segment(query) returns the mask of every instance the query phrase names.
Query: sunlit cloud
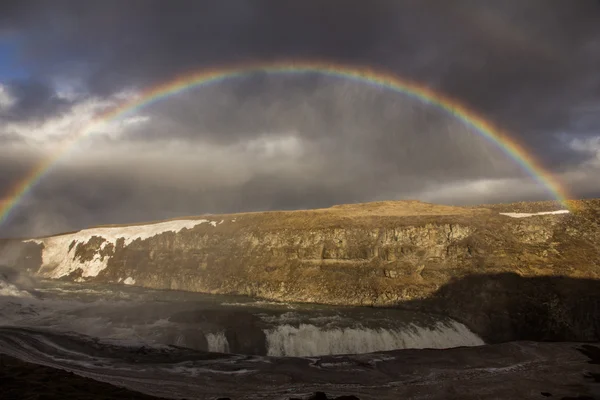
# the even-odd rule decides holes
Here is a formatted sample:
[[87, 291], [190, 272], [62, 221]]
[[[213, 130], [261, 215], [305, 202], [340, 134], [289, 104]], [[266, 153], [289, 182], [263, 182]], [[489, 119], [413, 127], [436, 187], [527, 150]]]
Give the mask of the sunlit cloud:
[[584, 165], [596, 167], [600, 168], [600, 136], [592, 136], [594, 137], [580, 138], [573, 139], [570, 143], [570, 147], [574, 150], [580, 152], [584, 154], [589, 155], [590, 158], [584, 163]]
[[140, 115], [135, 115], [109, 121], [99, 120], [98, 117], [136, 95], [129, 93], [119, 93], [106, 98], [90, 97], [75, 103], [67, 110], [60, 114], [54, 115], [42, 120], [4, 121], [0, 127], [0, 134], [20, 137], [27, 146], [32, 146], [40, 150], [54, 151], [58, 147], [77, 141], [81, 136], [106, 135], [114, 139], [132, 127], [142, 125], [150, 120], [150, 116]]

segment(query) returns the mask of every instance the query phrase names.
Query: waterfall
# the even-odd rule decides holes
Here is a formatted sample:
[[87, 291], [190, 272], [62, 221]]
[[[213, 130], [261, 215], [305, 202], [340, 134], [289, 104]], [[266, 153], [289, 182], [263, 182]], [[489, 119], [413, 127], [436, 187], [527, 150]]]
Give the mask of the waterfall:
[[267, 339], [268, 356], [314, 356], [334, 354], [358, 354], [399, 349], [416, 348], [447, 348], [463, 346], [476, 346], [485, 344], [482, 340], [462, 324], [454, 321], [448, 322], [438, 322], [431, 328], [424, 327], [411, 324], [399, 330], [381, 328], [373, 329], [361, 327], [357, 328], [345, 328], [323, 329], [311, 324], [301, 324], [297, 327], [289, 325], [281, 325], [273, 329], [265, 331]]
[[206, 334], [206, 338], [208, 345], [208, 352], [229, 353], [229, 344], [223, 332], [219, 332], [217, 333], [212, 333]]

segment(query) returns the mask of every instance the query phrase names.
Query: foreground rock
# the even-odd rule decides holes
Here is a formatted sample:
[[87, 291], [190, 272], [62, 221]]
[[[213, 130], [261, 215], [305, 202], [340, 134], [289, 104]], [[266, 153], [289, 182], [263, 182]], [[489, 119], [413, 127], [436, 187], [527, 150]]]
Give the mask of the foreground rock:
[[386, 202], [341, 206], [320, 210], [237, 214], [175, 220], [146, 225], [100, 227], [73, 233], [27, 241], [4, 241], [0, 251], [0, 263], [18, 267], [42, 278], [129, 284], [162, 289], [175, 289], [209, 293], [249, 295], [278, 301], [371, 306], [401, 306], [446, 314], [462, 322], [489, 342], [524, 339], [585, 341], [600, 340], [600, 291], [597, 283], [600, 276], [600, 200], [571, 202], [572, 212], [547, 214], [561, 207], [552, 203], [530, 203], [466, 208], [434, 205], [418, 202]]
[[70, 372], [29, 363], [4, 355], [0, 354], [0, 398], [7, 400], [38, 399], [57, 400], [76, 400], [85, 399], [94, 400], [99, 399], [158, 400], [158, 398], [76, 375]]
[[[316, 399], [333, 398], [370, 400], [407, 399], [600, 399], [600, 350], [597, 346], [568, 343], [543, 343], [521, 342], [470, 348], [458, 348], [446, 350], [406, 350], [366, 355], [320, 357], [311, 359], [223, 356], [199, 357], [186, 363], [161, 363], [161, 375], [154, 380], [143, 376], [152, 365], [139, 358], [129, 369], [92, 369], [64, 363], [61, 368], [123, 386], [136, 391], [177, 399]], [[111, 398], [145, 399], [143, 395], [116, 388], [61, 371], [17, 361], [0, 355], [0, 393], [8, 398], [22, 399], [27, 398], [61, 399], [78, 398]], [[152, 358], [151, 353], [144, 353], [144, 357]], [[50, 362], [41, 357], [38, 362]]]

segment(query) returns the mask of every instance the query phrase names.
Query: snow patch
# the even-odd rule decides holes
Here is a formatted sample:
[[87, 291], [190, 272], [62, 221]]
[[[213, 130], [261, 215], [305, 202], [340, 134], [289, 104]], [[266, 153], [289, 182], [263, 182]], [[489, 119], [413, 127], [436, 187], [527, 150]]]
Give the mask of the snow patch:
[[[82, 269], [82, 277], [94, 277], [107, 267], [108, 260], [112, 254], [100, 254], [111, 243], [115, 249], [118, 239], [124, 239], [124, 247], [138, 239], [144, 240], [166, 232], [173, 232], [177, 233], [184, 229], [191, 229], [201, 224], [208, 223], [215, 227], [216, 222], [203, 219], [198, 220], [177, 220], [145, 225], [141, 225], [117, 227], [102, 227], [82, 230], [74, 233], [38, 239], [27, 240], [27, 242], [33, 242], [44, 245], [42, 257], [43, 261], [40, 274], [48, 278], [59, 278], [70, 274], [78, 269]], [[98, 237], [104, 240], [94, 255], [90, 260], [82, 261], [75, 253], [78, 245], [87, 243], [94, 237]]]
[[131, 277], [126, 278], [123, 282], [126, 285], [134, 285], [136, 281]]
[[566, 214], [570, 212], [569, 210], [560, 210], [556, 211], [543, 212], [533, 213], [500, 213], [500, 215], [503, 215], [508, 216], [514, 218], [523, 218], [540, 215], [549, 215]]

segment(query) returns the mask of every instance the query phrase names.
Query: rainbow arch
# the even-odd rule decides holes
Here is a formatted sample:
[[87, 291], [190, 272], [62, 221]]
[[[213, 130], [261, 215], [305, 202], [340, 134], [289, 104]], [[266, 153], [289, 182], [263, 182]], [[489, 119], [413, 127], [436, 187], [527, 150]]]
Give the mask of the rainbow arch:
[[499, 128], [453, 98], [437, 92], [422, 84], [403, 79], [391, 73], [364, 67], [354, 67], [325, 62], [291, 61], [269, 62], [248, 63], [210, 69], [204, 69], [179, 76], [169, 81], [147, 89], [131, 100], [93, 118], [87, 126], [76, 134], [61, 150], [39, 163], [28, 174], [9, 190], [4, 201], [0, 201], [0, 226], [5, 222], [19, 203], [48, 172], [57, 161], [80, 141], [93, 134], [100, 125], [141, 109], [156, 102], [190, 88], [213, 84], [234, 78], [243, 77], [255, 73], [290, 74], [316, 73], [361, 82], [386, 88], [435, 106], [453, 116], [472, 128], [481, 136], [498, 147], [517, 163], [538, 183], [545, 187], [548, 193], [567, 208], [568, 193], [560, 183], [533, 155], [529, 153], [515, 140]]

